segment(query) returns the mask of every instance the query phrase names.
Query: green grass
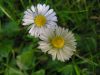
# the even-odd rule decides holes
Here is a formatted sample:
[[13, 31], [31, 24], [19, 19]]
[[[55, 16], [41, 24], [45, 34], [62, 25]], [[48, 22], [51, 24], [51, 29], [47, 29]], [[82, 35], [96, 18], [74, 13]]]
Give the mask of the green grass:
[[[98, 35], [100, 28], [99, 29], [100, 21], [100, 1], [98, 0], [0, 0], [0, 75], [99, 75], [100, 73], [100, 49], [98, 46], [100, 45], [99, 43], [100, 35]], [[36, 43], [40, 40], [37, 38], [31, 37], [28, 33], [27, 27], [22, 26], [22, 19], [24, 14], [23, 13], [28, 7], [29, 9], [31, 5], [35, 5], [39, 3], [44, 3], [50, 5], [50, 7], [54, 9], [57, 14], [58, 18], [58, 25], [65, 28], [68, 28], [73, 31], [74, 34], [75, 32], [75, 36], [77, 41], [77, 50], [75, 54], [70, 60], [63, 63], [64, 62], [56, 61], [58, 60], [52, 61], [52, 60], [51, 56], [48, 55], [41, 52], [41, 50], [37, 49], [38, 44]]]

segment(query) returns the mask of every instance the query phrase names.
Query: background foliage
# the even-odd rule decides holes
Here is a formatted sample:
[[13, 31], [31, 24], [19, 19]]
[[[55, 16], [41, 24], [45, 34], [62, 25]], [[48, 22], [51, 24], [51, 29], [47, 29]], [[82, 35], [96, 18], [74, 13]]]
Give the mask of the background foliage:
[[[100, 0], [0, 0], [0, 75], [100, 75], [100, 47], [99, 49], [100, 44], [99, 43], [100, 35], [98, 35], [100, 28], [99, 29], [100, 21]], [[58, 18], [58, 25], [63, 27], [68, 28], [74, 32], [77, 40], [78, 45], [77, 46], [77, 51], [73, 57], [68, 61], [64, 62], [65, 63], [55, 60], [56, 61], [52, 61], [51, 56], [43, 53], [42, 54], [41, 50], [37, 49], [38, 44], [36, 43], [40, 40], [37, 38], [31, 37], [28, 33], [27, 27], [22, 26], [22, 24], [23, 12], [33, 4], [34, 5], [38, 4], [39, 3], [45, 3], [49, 5], [56, 11]], [[97, 40], [98, 42], [98, 46], [97, 45]]]

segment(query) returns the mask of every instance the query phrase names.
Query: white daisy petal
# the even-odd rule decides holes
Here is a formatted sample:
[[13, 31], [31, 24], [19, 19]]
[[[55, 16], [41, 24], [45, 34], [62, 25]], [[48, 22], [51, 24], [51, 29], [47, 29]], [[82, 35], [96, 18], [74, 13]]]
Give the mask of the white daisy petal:
[[27, 11], [25, 11], [24, 13], [25, 15], [34, 16], [32, 14]]
[[[45, 40], [49, 41], [49, 39], [53, 37], [55, 35], [53, 31], [55, 30], [53, 29], [52, 29], [48, 28], [50, 29], [44, 28], [44, 31], [43, 29], [41, 36], [40, 34], [39, 38], [45, 41], [47, 41]], [[46, 39], [42, 38], [44, 37], [48, 39]], [[46, 33], [45, 34], [45, 32], [46, 32]], [[50, 34], [51, 34], [51, 35], [50, 36]]]
[[41, 14], [43, 9], [43, 6], [40, 4], [37, 5], [38, 13], [39, 14]]
[[24, 22], [33, 22], [33, 20], [29, 19], [23, 19]]
[[[57, 27], [55, 31], [56, 34], [58, 35], [62, 35], [62, 31], [63, 29], [59, 27]], [[65, 35], [65, 34], [64, 33], [64, 35]]]
[[64, 50], [64, 49], [61, 50], [63, 57], [64, 60], [68, 60], [69, 58], [69, 57]]
[[34, 25], [34, 23], [29, 31], [29, 33], [32, 33], [32, 29], [33, 31], [35, 26]]
[[64, 54], [67, 54], [65, 56], [65, 60], [69, 60], [73, 54], [73, 53], [72, 51], [69, 55], [68, 52], [65, 51]]
[[33, 12], [29, 9], [26, 10], [31, 14], [33, 14]]
[[[47, 28], [46, 31], [44, 29], [43, 34], [40, 35], [40, 39], [41, 39], [43, 43], [39, 43], [39, 49], [43, 50], [42, 51], [42, 52], [46, 52], [51, 55], [52, 55], [52, 59], [55, 60], [56, 59], [60, 61], [65, 62], [65, 60], [69, 60], [74, 53], [75, 50], [76, 52], [76, 44], [74, 36], [72, 32], [68, 31], [68, 29], [66, 29], [59, 27], [54, 28], [56, 29], [51, 29]], [[68, 38], [65, 36], [69, 36]], [[74, 41], [73, 39], [74, 37]], [[69, 38], [70, 37], [70, 40]], [[44, 43], [46, 44], [43, 44]]]
[[41, 36], [41, 40], [49, 41], [47, 40], [49, 39], [45, 36]]
[[28, 24], [27, 25], [34, 23], [32, 20], [23, 19], [24, 23], [22, 24], [24, 25]]
[[57, 21], [57, 17], [55, 16], [53, 17], [47, 17], [47, 20], [52, 21]]
[[61, 61], [63, 61], [63, 59], [60, 53], [60, 51], [58, 51], [57, 55], [57, 59]]
[[59, 50], [59, 54], [61, 59], [60, 60], [64, 62], [64, 56], [62, 50]]
[[54, 11], [53, 13], [45, 17], [50, 17], [51, 18], [55, 16], [56, 14]]
[[51, 9], [44, 15], [46, 16], [51, 15], [49, 14], [53, 13], [53, 9]]
[[32, 35], [33, 37], [33, 35], [37, 36], [38, 36], [38, 34], [36, 35], [37, 31], [37, 28], [33, 27], [34, 28], [31, 28], [29, 32], [31, 36]]
[[52, 59], [55, 60], [57, 56], [57, 51], [54, 49], [51, 50], [50, 51], [49, 49], [48, 54], [51, 54], [52, 55]]
[[54, 22], [50, 21], [47, 23], [47, 27], [50, 28], [56, 28], [57, 24]]
[[44, 9], [43, 10], [43, 14], [46, 14], [49, 9], [49, 5], [44, 7], [46, 8]]
[[35, 11], [36, 10], [34, 6], [32, 4], [31, 9], [34, 13]]
[[39, 48], [43, 51], [41, 52], [45, 52], [45, 54], [48, 50], [52, 49], [51, 48], [48, 43], [40, 41], [39, 44], [41, 45], [37, 48]]
[[33, 23], [34, 22], [25, 22], [21, 25], [29, 25]]
[[43, 7], [46, 7], [46, 4], [43, 4]]
[[29, 15], [25, 15], [24, 18], [27, 19], [32, 19], [33, 21], [34, 17]]
[[[45, 29], [43, 28], [51, 28], [55, 29], [56, 25], [57, 27], [56, 20], [57, 22], [57, 17], [55, 16], [56, 14], [53, 9], [49, 9], [49, 5], [43, 4], [37, 4], [37, 6], [33, 6], [33, 4], [30, 9], [28, 9], [24, 12], [23, 21], [23, 25], [33, 25], [34, 23], [34, 29], [33, 27], [29, 29], [31, 30], [29, 31], [30, 35], [37, 37], [38, 37], [44, 32], [41, 32]], [[41, 38], [46, 40], [46, 38], [44, 37]]]
[[55, 60], [57, 56], [56, 50], [53, 54], [52, 52], [52, 59]]

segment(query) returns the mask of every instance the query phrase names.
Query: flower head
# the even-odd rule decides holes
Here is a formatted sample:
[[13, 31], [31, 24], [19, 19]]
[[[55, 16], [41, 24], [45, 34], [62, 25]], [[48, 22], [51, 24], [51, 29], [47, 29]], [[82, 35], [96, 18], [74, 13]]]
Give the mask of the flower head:
[[45, 27], [46, 28], [56, 28], [54, 27], [58, 25], [56, 23], [57, 19], [56, 14], [53, 9], [49, 9], [49, 5], [46, 6], [45, 4], [39, 4], [36, 6], [31, 6], [31, 9], [27, 9], [24, 13], [23, 21], [23, 25], [31, 25], [30, 28], [29, 33], [34, 36], [37, 37], [41, 34]]
[[46, 53], [47, 51], [47, 53], [52, 55], [53, 60], [57, 59], [64, 62], [65, 60], [69, 60], [69, 57], [70, 59], [76, 49], [76, 42], [74, 41], [76, 41], [72, 32], [70, 31], [67, 30], [69, 29], [65, 29], [60, 27], [56, 27], [55, 30], [51, 29], [48, 29], [48, 28], [44, 30], [42, 35], [40, 35], [40, 39], [43, 40], [39, 42], [39, 47], [38, 48], [42, 50], [42, 52]]

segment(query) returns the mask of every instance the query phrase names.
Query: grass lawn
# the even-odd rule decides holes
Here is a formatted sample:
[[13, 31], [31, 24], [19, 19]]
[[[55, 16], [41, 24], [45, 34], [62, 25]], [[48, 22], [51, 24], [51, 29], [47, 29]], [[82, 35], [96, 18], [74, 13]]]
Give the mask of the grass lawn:
[[[99, 49], [100, 43], [100, 0], [0, 0], [0, 75], [100, 75], [100, 47]], [[58, 19], [58, 20], [57, 24], [62, 27], [67, 28], [75, 34], [75, 37], [77, 41], [77, 48], [75, 54], [71, 57], [72, 58], [68, 61], [63, 62], [56, 60], [53, 61], [51, 55], [45, 54], [39, 49], [37, 48], [38, 46], [38, 42], [40, 39], [33, 36], [30, 36], [28, 33], [28, 26], [23, 26], [22, 24], [22, 20], [24, 15], [24, 11], [25, 11], [33, 5], [37, 5], [39, 3], [49, 5], [50, 5], [50, 8], [54, 9], [55, 13], [56, 12]]]

